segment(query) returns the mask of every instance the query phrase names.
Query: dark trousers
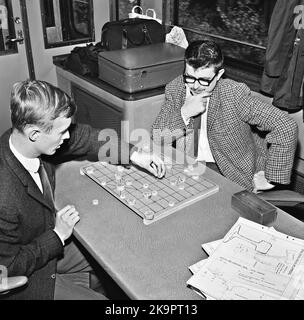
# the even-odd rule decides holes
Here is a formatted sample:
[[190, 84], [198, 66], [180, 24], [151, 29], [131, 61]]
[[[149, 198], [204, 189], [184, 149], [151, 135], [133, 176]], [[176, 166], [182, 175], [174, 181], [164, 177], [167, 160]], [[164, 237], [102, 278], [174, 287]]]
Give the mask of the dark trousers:
[[90, 288], [90, 273], [92, 269], [89, 263], [73, 241], [72, 241], [64, 247], [64, 255], [62, 259], [58, 260], [55, 287], [54, 300], [108, 300], [105, 296], [95, 291]]

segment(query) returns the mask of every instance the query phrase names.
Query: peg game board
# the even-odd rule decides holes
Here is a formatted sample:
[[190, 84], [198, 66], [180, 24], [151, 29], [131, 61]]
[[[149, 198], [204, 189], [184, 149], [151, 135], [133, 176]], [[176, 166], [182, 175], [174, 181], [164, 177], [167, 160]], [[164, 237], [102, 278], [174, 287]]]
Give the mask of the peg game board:
[[215, 183], [196, 173], [194, 165], [183, 165], [175, 163], [171, 161], [171, 163], [166, 163], [166, 176], [160, 179], [155, 177], [146, 171], [133, 166], [129, 168], [109, 164], [105, 162], [98, 162], [82, 167], [82, 173], [86, 175], [93, 180], [99, 185], [114, 196], [142, 218], [144, 224], [150, 224], [171, 214], [193, 203], [217, 192], [219, 188]]

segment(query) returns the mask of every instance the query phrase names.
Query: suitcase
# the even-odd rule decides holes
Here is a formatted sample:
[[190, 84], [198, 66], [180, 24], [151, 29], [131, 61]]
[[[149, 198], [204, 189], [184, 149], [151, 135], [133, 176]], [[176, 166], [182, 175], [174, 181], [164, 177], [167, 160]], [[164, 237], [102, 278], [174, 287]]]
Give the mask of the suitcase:
[[125, 92], [131, 93], [160, 87], [165, 85], [179, 75], [183, 73], [184, 67], [184, 57], [185, 49], [181, 47], [168, 43], [158, 43], [139, 47], [112, 51], [100, 52], [98, 56], [99, 70], [99, 79], [106, 82], [115, 87]]
[[166, 38], [165, 29], [163, 25], [153, 19], [132, 18], [116, 21], [110, 21], [104, 24], [102, 28], [101, 43], [105, 51], [110, 51], [131, 48], [146, 45], [158, 43], [164, 43]]

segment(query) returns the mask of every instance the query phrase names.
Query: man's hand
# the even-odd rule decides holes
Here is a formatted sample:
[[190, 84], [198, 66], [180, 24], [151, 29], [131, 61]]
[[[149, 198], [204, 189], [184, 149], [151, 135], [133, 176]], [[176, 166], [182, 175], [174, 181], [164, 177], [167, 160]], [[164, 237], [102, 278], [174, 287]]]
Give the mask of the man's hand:
[[258, 191], [269, 190], [275, 187], [273, 186], [275, 185], [270, 184], [265, 177], [265, 173], [264, 171], [260, 171], [254, 175], [253, 181], [253, 185], [254, 189], [253, 191], [254, 193], [258, 193]]
[[56, 213], [56, 219], [55, 226], [54, 230], [63, 242], [70, 237], [73, 231], [75, 225], [80, 219], [79, 214], [76, 210], [74, 206], [70, 205], [68, 205]]
[[139, 152], [136, 151], [132, 153], [131, 158], [130, 158], [133, 163], [147, 170], [157, 177], [162, 178], [165, 174], [165, 165], [161, 158], [154, 154], [150, 152], [143, 151]]
[[192, 95], [187, 85], [186, 87], [186, 97], [185, 102], [181, 109], [181, 112], [185, 121], [187, 122], [190, 118], [204, 113], [206, 111], [207, 99], [210, 95], [210, 93], [208, 92], [203, 92], [199, 94], [195, 95]]

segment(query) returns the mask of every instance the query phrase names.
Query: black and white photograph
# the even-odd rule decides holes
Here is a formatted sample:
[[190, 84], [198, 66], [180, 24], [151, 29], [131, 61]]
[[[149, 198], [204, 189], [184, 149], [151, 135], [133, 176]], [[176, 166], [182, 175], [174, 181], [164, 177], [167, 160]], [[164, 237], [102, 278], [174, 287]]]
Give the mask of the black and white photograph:
[[219, 313], [222, 301], [241, 304], [256, 301], [265, 303], [304, 299], [304, 0], [0, 0], [0, 305], [9, 300], [28, 301], [94, 301], [101, 319], [148, 319], [152, 318], [201, 319], [209, 305]]

